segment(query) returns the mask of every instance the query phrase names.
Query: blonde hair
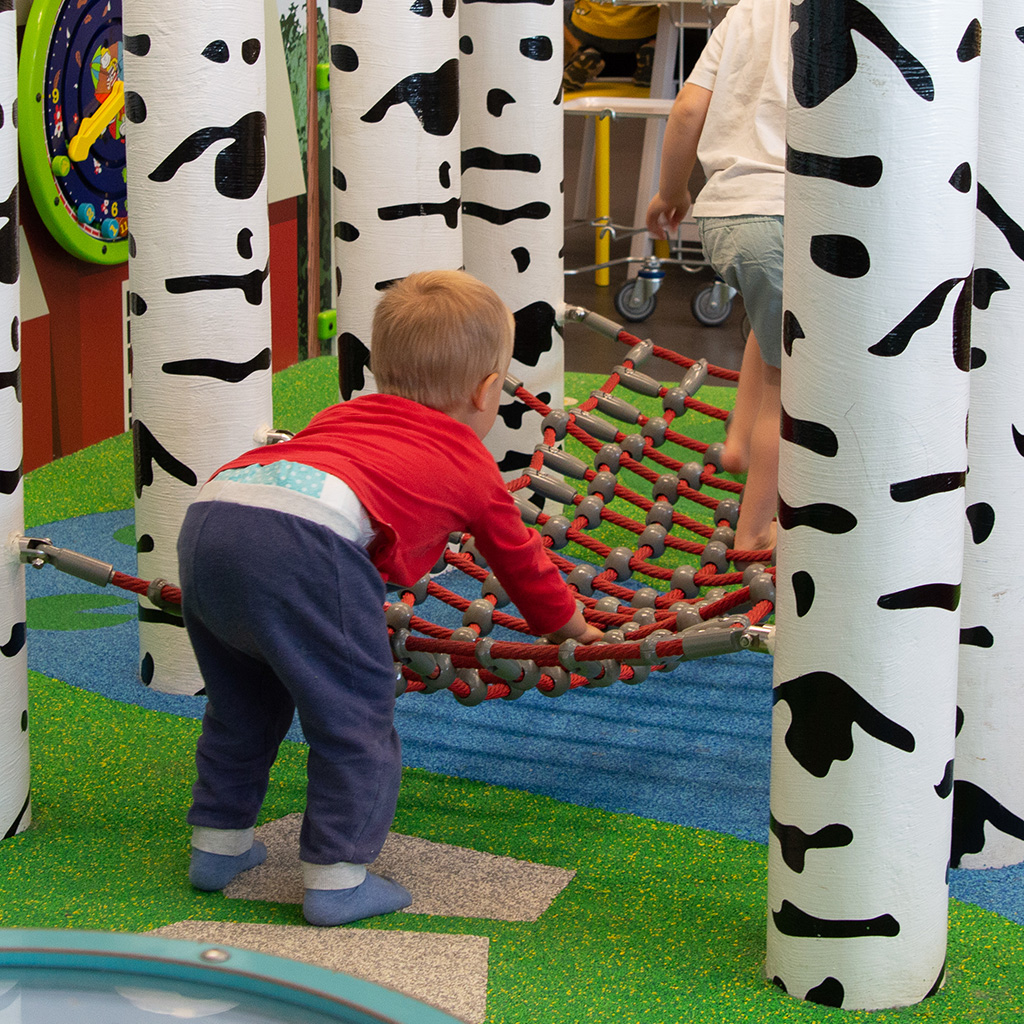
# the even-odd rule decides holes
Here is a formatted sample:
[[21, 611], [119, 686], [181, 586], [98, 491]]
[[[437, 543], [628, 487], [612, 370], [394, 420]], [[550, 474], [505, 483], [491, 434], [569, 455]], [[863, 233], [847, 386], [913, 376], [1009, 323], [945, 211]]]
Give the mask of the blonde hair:
[[372, 327], [371, 368], [380, 392], [395, 394], [447, 412], [462, 403], [491, 372], [503, 374], [513, 352], [514, 322], [511, 312], [492, 289], [464, 271], [440, 270], [414, 273], [388, 287], [376, 308]]

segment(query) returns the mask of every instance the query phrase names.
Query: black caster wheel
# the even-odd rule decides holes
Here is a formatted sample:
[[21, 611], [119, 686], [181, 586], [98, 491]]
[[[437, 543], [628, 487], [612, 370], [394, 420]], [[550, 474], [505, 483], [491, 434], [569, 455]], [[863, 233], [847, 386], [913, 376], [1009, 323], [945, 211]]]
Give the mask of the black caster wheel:
[[657, 292], [652, 292], [645, 299], [637, 287], [640, 278], [634, 278], [626, 281], [620, 288], [614, 298], [614, 304], [617, 311], [627, 322], [640, 322], [647, 319], [655, 310], [657, 303]]
[[720, 282], [714, 282], [695, 292], [691, 300], [691, 311], [695, 319], [704, 326], [713, 327], [722, 326], [731, 316], [733, 302], [728, 286]]

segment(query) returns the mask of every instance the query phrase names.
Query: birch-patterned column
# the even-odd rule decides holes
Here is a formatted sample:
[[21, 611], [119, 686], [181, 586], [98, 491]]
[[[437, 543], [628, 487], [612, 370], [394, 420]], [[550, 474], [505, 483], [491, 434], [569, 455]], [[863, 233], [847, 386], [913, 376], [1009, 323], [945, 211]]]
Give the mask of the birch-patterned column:
[[[140, 577], [177, 581], [176, 541], [185, 512], [200, 486], [218, 466], [254, 445], [254, 433], [271, 424], [271, 336], [266, 168], [266, 92], [263, 8], [247, 0], [195, 0], [169, 5], [158, 0], [133, 0], [124, 10], [128, 187], [133, 198], [129, 264], [137, 541]], [[143, 682], [166, 692], [196, 693], [203, 685], [179, 617], [140, 598], [140, 672]]]
[[[463, 244], [466, 270], [493, 287], [516, 315], [516, 342], [511, 373], [553, 408], [563, 405], [563, 344], [558, 316], [564, 299], [562, 248], [564, 242], [562, 109], [561, 104], [562, 5], [533, 2], [512, 4], [490, 0], [460, 0], [463, 203]], [[527, 466], [537, 439], [536, 424], [523, 417], [523, 404], [508, 401], [485, 442], [505, 473], [514, 473]]]
[[1024, 380], [1024, 351], [1019, 338], [1024, 315], [1024, 201], [1020, 188], [1020, 167], [1024, 154], [1024, 141], [1006, 127], [1018, 121], [1024, 70], [1021, 5], [1005, 0], [983, 0], [984, 45], [981, 57], [980, 148], [976, 186], [978, 210], [975, 261], [967, 512], [958, 705], [962, 723], [956, 747], [952, 865], [975, 868], [1000, 867], [1024, 862], [1024, 749], [1020, 738], [1024, 723], [1024, 693], [1019, 684], [1021, 623], [1024, 618], [1024, 583], [1017, 568], [1024, 563], [1024, 399], [1019, 382]]
[[16, 19], [12, 0], [0, 0], [0, 838], [7, 838], [28, 827], [31, 818], [26, 639], [26, 598], [24, 568], [20, 562], [16, 538], [24, 532], [22, 457], [23, 448], [19, 316], [19, 262]]
[[977, 3], [972, 0], [804, 0], [794, 3], [785, 243], [785, 306], [779, 514], [777, 636], [774, 676], [767, 976], [796, 997], [831, 1006], [871, 1009], [917, 1003], [943, 984], [946, 947], [949, 849], [963, 524], [978, 93]]
[[329, 11], [335, 259], [341, 389], [345, 399], [355, 392], [376, 390], [367, 365], [373, 312], [383, 288], [391, 281], [425, 269], [458, 269], [462, 263], [460, 212], [458, 23], [455, 0], [418, 0], [408, 3], [365, 3], [361, 0], [331, 0]]

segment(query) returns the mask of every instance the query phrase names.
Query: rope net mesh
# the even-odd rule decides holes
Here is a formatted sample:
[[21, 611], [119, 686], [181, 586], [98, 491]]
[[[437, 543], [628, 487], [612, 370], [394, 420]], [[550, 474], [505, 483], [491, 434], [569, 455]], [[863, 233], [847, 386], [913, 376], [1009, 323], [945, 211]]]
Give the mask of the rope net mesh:
[[[755, 628], [774, 612], [775, 586], [772, 552], [732, 549], [742, 484], [719, 470], [723, 443], [697, 440], [677, 429], [685, 417], [716, 429], [728, 419], [728, 412], [695, 397], [708, 378], [736, 383], [739, 374], [676, 354], [607, 323], [630, 351], [599, 388], [571, 409], [552, 410], [515, 380], [506, 379], [505, 390], [541, 418], [540, 440], [523, 475], [507, 484], [526, 522], [539, 528], [548, 555], [575, 593], [587, 620], [605, 632], [602, 642], [583, 646], [570, 639], [558, 645], [532, 635], [526, 621], [511, 612], [507, 595], [467, 534], [455, 534], [435, 569], [412, 586], [391, 587], [396, 597], [384, 605], [400, 693], [450, 691], [461, 703], [472, 706], [488, 699], [515, 699], [531, 688], [553, 697], [579, 686], [604, 687], [618, 681], [637, 684], [653, 671], [674, 669], [680, 662], [746, 648], [769, 650]], [[102, 586], [109, 583], [135, 593], [168, 610], [181, 604], [180, 589], [164, 580], [145, 581], [90, 558], [52, 547], [47, 541], [25, 540], [23, 558], [38, 566], [45, 562]], [[637, 368], [652, 355], [682, 368], [681, 383], [663, 385]], [[416, 614], [423, 604], [443, 614]]]
[[[742, 483], [720, 474], [721, 443], [700, 441], [676, 429], [687, 415], [725, 424], [729, 413], [695, 397], [708, 378], [735, 383], [738, 373], [687, 358], [620, 330], [618, 340], [631, 348], [604, 383], [571, 410], [552, 410], [514, 380], [505, 389], [541, 417], [541, 439], [524, 474], [508, 484], [526, 521], [539, 527], [549, 556], [576, 593], [587, 620], [606, 632], [604, 642], [582, 647], [572, 640], [556, 645], [532, 636], [525, 621], [503, 610], [508, 599], [467, 535], [455, 535], [435, 573], [399, 593], [385, 609], [396, 663], [398, 692], [450, 690], [461, 703], [471, 706], [492, 698], [515, 699], [532, 687], [554, 697], [572, 688], [640, 682], [650, 671], [675, 668], [681, 661], [748, 647], [743, 628], [763, 622], [774, 610], [773, 552], [732, 549]], [[672, 362], [684, 370], [681, 383], [665, 386], [637, 369], [651, 355]], [[416, 614], [414, 609], [429, 597], [462, 614], [462, 626], [444, 627]], [[452, 570], [480, 583], [480, 597], [469, 598], [444, 582]], [[543, 511], [560, 504], [562, 512]]]

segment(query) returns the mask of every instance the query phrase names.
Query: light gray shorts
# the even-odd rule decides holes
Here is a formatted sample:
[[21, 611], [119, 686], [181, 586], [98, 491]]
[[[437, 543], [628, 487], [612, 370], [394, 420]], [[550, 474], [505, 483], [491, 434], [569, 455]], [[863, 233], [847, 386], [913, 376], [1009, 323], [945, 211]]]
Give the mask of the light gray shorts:
[[783, 216], [742, 215], [727, 217], [698, 217], [697, 223], [705, 257], [722, 279], [729, 285], [739, 291], [765, 363], [778, 368], [781, 364], [783, 251]]

